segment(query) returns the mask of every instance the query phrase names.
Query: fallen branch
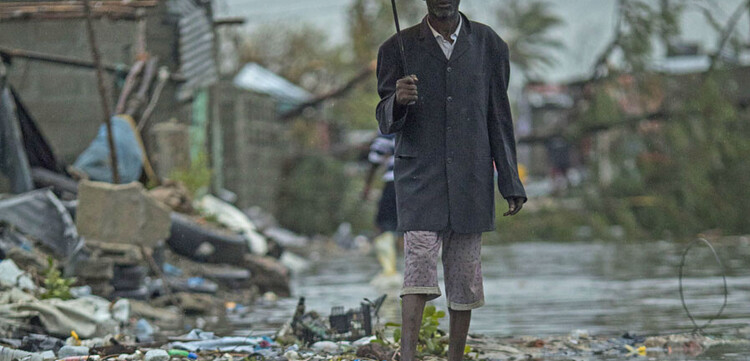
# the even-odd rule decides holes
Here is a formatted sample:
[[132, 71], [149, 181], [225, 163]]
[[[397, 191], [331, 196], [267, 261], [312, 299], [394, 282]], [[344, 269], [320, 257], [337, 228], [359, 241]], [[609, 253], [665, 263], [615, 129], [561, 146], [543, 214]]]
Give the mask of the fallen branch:
[[355, 86], [369, 77], [375, 70], [376, 66], [376, 62], [372, 61], [369, 65], [358, 73], [343, 86], [335, 90], [315, 98], [307, 102], [303, 103], [295, 108], [279, 116], [279, 118], [283, 120], [289, 119], [298, 116], [307, 108], [316, 106], [324, 101], [342, 96], [348, 92]]

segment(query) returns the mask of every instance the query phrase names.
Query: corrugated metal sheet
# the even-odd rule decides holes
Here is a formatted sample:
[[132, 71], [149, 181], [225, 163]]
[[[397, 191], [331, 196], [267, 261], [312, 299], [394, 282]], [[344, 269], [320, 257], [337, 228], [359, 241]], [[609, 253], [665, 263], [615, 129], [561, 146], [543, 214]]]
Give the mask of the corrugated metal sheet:
[[234, 84], [240, 88], [259, 93], [269, 95], [280, 101], [288, 103], [299, 104], [308, 101], [313, 98], [312, 94], [267, 69], [255, 63], [247, 63], [241, 70], [234, 79]]
[[171, 0], [168, 4], [169, 11], [179, 16], [178, 24], [179, 32], [179, 49], [180, 71], [187, 81], [178, 88], [178, 99], [183, 100], [192, 96], [195, 90], [207, 87], [215, 83], [218, 79], [217, 65], [214, 54], [214, 37], [211, 20], [205, 10], [192, 0]]

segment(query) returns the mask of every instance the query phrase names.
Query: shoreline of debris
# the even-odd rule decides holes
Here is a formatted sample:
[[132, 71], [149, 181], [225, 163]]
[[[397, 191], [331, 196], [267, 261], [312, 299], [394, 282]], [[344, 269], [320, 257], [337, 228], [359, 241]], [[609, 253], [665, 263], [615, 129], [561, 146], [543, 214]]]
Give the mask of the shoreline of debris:
[[[211, 332], [195, 329], [184, 335], [173, 336], [162, 342], [136, 342], [132, 332], [142, 332], [141, 325], [136, 324], [124, 333], [89, 339], [82, 339], [74, 332], [66, 340], [39, 334], [30, 334], [21, 339], [0, 338], [0, 361], [87, 361], [109, 360], [128, 361], [208, 360], [216, 361], [257, 360], [289, 361], [312, 360], [316, 361], [329, 360], [398, 360], [397, 345], [391, 337], [368, 336], [352, 341], [337, 341], [323, 340], [308, 344], [295, 338], [293, 320], [288, 323], [274, 336], [231, 336], [221, 337]], [[576, 330], [567, 335], [551, 336], [542, 338], [526, 336], [516, 337], [497, 337], [470, 335], [468, 342], [470, 350], [466, 355], [467, 359], [501, 361], [546, 359], [609, 360], [624, 357], [672, 357], [699, 356], [711, 349], [725, 346], [750, 350], [750, 329], [746, 329], [731, 336], [706, 336], [690, 333], [661, 336], [643, 337], [629, 333], [618, 337], [593, 336], [582, 330]], [[433, 361], [444, 360], [445, 354], [422, 354], [420, 359]], [[448, 343], [445, 334], [440, 342]]]

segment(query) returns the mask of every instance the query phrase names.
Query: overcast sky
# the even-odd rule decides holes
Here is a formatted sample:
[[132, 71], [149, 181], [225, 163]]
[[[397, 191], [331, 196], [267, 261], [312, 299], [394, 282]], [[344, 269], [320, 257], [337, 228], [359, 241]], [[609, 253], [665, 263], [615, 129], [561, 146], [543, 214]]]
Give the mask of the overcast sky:
[[[617, 0], [548, 0], [547, 3], [565, 20], [565, 25], [559, 28], [555, 35], [561, 39], [566, 47], [559, 55], [559, 64], [547, 72], [547, 78], [554, 81], [561, 81], [576, 78], [588, 73], [594, 58], [611, 39], [614, 19], [614, 7]], [[228, 16], [241, 16], [247, 18], [247, 27], [251, 28], [264, 24], [276, 24], [286, 26], [302, 22], [309, 22], [329, 32], [331, 42], [341, 42], [346, 40], [346, 11], [352, 0], [215, 0], [217, 14]], [[682, 20], [683, 28], [682, 38], [686, 41], [700, 43], [704, 49], [709, 51], [715, 47], [718, 36], [696, 11], [689, 11]], [[490, 24], [502, 37], [502, 26], [498, 23], [496, 15], [502, 0], [462, 0], [461, 10], [474, 20]], [[734, 10], [743, 0], [683, 0], [687, 2], [714, 4], [719, 19], [725, 21]], [[750, 31], [750, 24], [746, 13], [738, 27], [746, 39]], [[398, 0], [402, 1], [422, 1], [420, 0]]]

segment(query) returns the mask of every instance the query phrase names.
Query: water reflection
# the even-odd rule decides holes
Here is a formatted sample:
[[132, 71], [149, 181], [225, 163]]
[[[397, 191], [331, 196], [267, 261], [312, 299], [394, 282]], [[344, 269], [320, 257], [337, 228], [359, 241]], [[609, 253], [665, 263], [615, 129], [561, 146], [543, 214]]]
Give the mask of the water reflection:
[[[486, 306], [474, 312], [471, 330], [476, 333], [500, 336], [507, 335], [538, 335], [565, 334], [575, 329], [586, 329], [593, 334], [618, 334], [631, 330], [643, 335], [691, 329], [691, 324], [684, 314], [678, 292], [677, 274], [683, 245], [664, 242], [645, 243], [531, 243], [485, 246], [483, 250], [483, 269], [485, 277]], [[369, 283], [380, 268], [372, 256], [347, 254], [334, 256], [324, 256], [308, 271], [293, 278], [294, 295], [306, 297], [308, 308], [327, 314], [332, 306], [357, 307], [364, 297], [372, 299], [385, 292], [390, 295], [381, 315], [388, 321], [399, 321], [398, 288], [379, 289]], [[713, 323], [720, 326], [750, 323], [750, 309], [746, 306], [750, 295], [750, 246], [747, 241], [735, 240], [717, 244], [716, 248], [726, 265], [730, 292], [729, 303], [722, 318]], [[720, 272], [709, 250], [698, 247], [690, 255], [685, 279], [686, 297], [693, 313], [703, 318], [716, 312], [722, 303]], [[256, 330], [264, 328], [273, 329], [290, 318], [297, 300], [287, 299], [259, 307], [246, 322]], [[447, 308], [443, 297], [434, 302], [441, 309]]]

